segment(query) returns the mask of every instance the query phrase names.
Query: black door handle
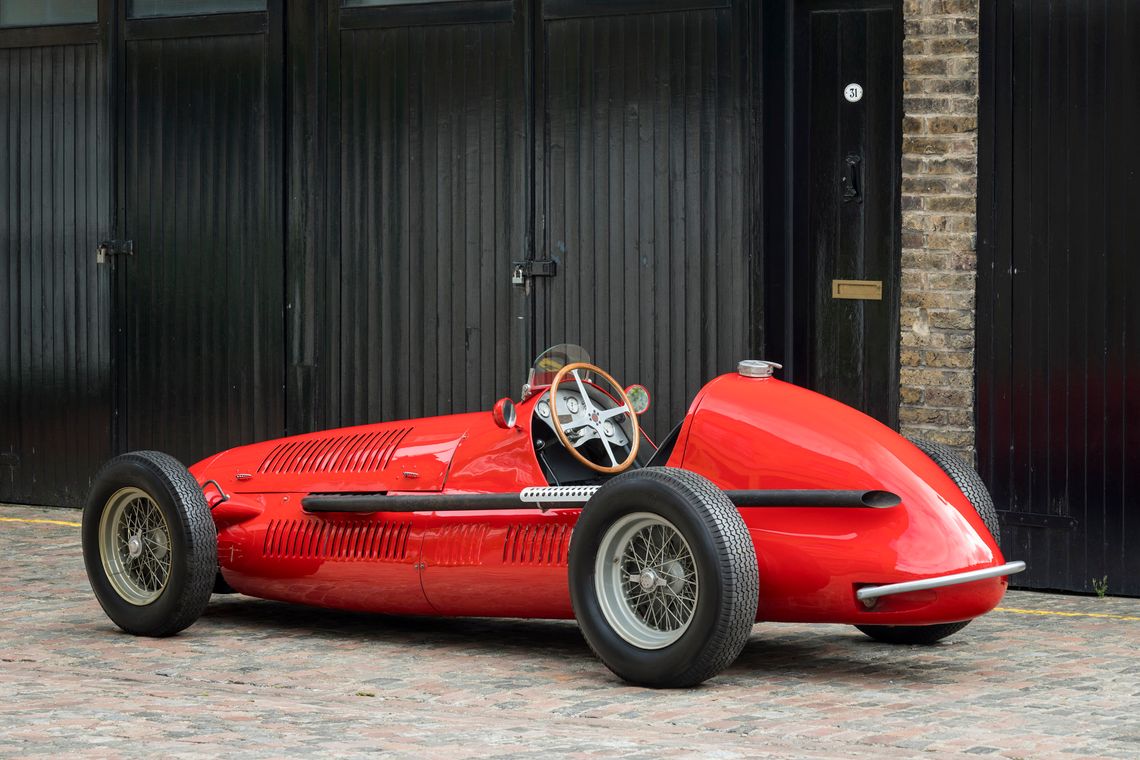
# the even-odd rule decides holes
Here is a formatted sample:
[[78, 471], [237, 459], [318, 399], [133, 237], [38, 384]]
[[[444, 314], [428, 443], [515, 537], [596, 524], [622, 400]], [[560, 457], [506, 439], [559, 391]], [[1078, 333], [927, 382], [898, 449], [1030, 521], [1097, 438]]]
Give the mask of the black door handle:
[[860, 174], [861, 156], [852, 153], [847, 155], [844, 160], [841, 183], [843, 188], [842, 202], [861, 202], [862, 198], [860, 187], [862, 183]]

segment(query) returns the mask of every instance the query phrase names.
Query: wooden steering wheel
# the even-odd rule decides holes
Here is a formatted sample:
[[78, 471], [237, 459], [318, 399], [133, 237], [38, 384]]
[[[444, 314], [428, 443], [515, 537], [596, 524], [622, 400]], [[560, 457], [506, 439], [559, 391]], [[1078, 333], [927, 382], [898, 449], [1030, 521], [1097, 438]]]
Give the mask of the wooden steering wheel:
[[[622, 387], [613, 377], [595, 365], [583, 362], [566, 364], [558, 372], [551, 383], [549, 394], [554, 429], [561, 443], [574, 458], [587, 467], [602, 473], [618, 473], [627, 469], [635, 460], [639, 450], [640, 440], [640, 430], [638, 420]], [[598, 464], [585, 457], [570, 440], [557, 412], [557, 390], [567, 375], [572, 375], [577, 385], [586, 413], [585, 419], [570, 423], [567, 427], [574, 430], [584, 427], [590, 428], [602, 443], [611, 461], [611, 465]], [[631, 423], [632, 433], [630, 453], [623, 461], [618, 462], [603, 428], [605, 422], [624, 413], [628, 415]], [[589, 371], [606, 380], [616, 391], [616, 396], [622, 404], [611, 409], [601, 410], [594, 405], [579, 374], [580, 370]]]

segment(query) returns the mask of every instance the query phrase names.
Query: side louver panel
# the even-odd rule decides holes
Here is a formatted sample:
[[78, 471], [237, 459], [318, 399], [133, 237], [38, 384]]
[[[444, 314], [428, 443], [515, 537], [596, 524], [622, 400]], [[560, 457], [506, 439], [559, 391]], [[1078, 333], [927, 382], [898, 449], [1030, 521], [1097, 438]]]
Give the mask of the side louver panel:
[[431, 554], [425, 557], [428, 565], [435, 567], [454, 567], [482, 565], [482, 549], [490, 526], [486, 524], [466, 524], [441, 527], [436, 538], [431, 544]]
[[260, 465], [259, 473], [282, 474], [336, 472], [377, 472], [386, 468], [403, 439], [411, 432], [413, 428], [390, 428], [382, 430], [348, 435], [335, 435], [309, 438], [284, 442], [273, 448]]
[[564, 524], [551, 524], [542, 526], [531, 525], [511, 526], [508, 530], [503, 550], [503, 562], [513, 564], [544, 565], [554, 565], [563, 566], [568, 564], [568, 549], [572, 526]]
[[263, 552], [265, 557], [274, 558], [345, 560], [352, 561], [400, 561], [406, 558], [411, 524], [406, 522], [380, 522], [374, 521], [328, 522], [316, 520], [275, 520], [270, 523], [264, 539]]

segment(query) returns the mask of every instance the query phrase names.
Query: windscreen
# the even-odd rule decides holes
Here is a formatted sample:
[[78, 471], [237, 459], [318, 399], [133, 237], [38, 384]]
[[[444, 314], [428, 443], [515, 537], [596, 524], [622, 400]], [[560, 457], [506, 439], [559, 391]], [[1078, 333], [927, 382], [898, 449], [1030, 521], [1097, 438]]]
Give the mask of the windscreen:
[[[573, 344], [558, 344], [546, 350], [538, 356], [532, 366], [528, 379], [528, 385], [532, 388], [550, 385], [559, 370], [568, 364], [584, 362], [592, 364], [592, 359], [587, 351], [579, 345]], [[584, 382], [588, 378], [588, 373], [579, 373]]]

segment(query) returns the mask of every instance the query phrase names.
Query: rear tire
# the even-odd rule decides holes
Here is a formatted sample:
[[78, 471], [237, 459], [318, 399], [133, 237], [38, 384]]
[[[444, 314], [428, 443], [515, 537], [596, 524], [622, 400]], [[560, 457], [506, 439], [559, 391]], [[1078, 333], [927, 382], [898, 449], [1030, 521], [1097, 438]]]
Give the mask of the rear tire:
[[201, 487], [182, 464], [167, 454], [148, 450], [124, 454], [109, 461], [98, 473], [84, 509], [82, 530], [84, 558], [90, 584], [102, 608], [116, 625], [130, 634], [160, 637], [173, 635], [191, 625], [203, 612], [209, 600], [217, 571], [217, 539], [213, 521]]
[[[910, 442], [924, 452], [949, 476], [968, 499], [997, 543], [999, 539], [1000, 527], [992, 498], [977, 472], [959, 457], [949, 446], [914, 437]], [[877, 641], [894, 644], [931, 645], [965, 628], [972, 621], [968, 621], [922, 626], [857, 625], [856, 628]]]
[[678, 469], [653, 467], [624, 473], [607, 482], [587, 503], [574, 531], [569, 555], [569, 580], [571, 599], [577, 620], [590, 647], [609, 669], [626, 681], [645, 686], [671, 688], [694, 686], [722, 671], [735, 660], [748, 640], [756, 615], [760, 585], [754, 546], [741, 514], [720, 489], [698, 474]]

